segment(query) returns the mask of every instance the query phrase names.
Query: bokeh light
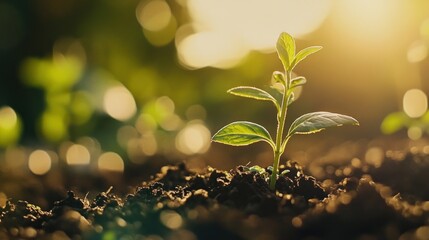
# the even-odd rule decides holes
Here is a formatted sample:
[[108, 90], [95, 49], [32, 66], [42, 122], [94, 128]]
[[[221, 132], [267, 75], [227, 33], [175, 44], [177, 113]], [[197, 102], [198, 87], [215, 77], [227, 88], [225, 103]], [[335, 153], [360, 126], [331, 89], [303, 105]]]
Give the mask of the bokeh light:
[[412, 126], [408, 129], [407, 133], [408, 137], [412, 140], [417, 140], [421, 138], [423, 134], [423, 132], [421, 128], [417, 126]]
[[140, 141], [141, 147], [142, 152], [147, 156], [151, 156], [156, 154], [158, 149], [158, 144], [156, 139], [154, 135], [149, 133], [147, 133], [143, 135]]
[[116, 86], [108, 89], [105, 94], [103, 103], [104, 109], [108, 115], [117, 120], [121, 121], [125, 121], [129, 119], [134, 116], [137, 110], [135, 101], [132, 95], [128, 89], [123, 86]]
[[21, 132], [21, 121], [16, 113], [11, 107], [7, 106], [2, 106], [4, 107], [0, 107], [0, 147], [5, 147], [9, 145], [15, 144], [18, 140], [20, 136]]
[[199, 121], [192, 121], [184, 128], [179, 132], [176, 138], [176, 148], [181, 152], [185, 154], [191, 155], [192, 154], [203, 153], [207, 151], [210, 145], [211, 139], [211, 134], [208, 128], [203, 124]]
[[78, 144], [73, 144], [67, 149], [66, 156], [66, 160], [67, 164], [72, 165], [86, 165], [90, 163], [90, 153], [86, 147], [82, 145]]
[[255, 0], [230, 1], [226, 0], [211, 1], [199, 0], [189, 0], [187, 4], [192, 20], [194, 32], [178, 29], [176, 45], [179, 58], [184, 65], [191, 68], [200, 68], [208, 66], [223, 68], [229, 68], [238, 64], [243, 57], [251, 50], [268, 51], [273, 51], [275, 42], [280, 32], [287, 31], [296, 37], [300, 37], [313, 31], [323, 22], [330, 10], [331, 1], [327, 0], [320, 1], [306, 0], [290, 0], [286, 1], [274, 0], [268, 3]]
[[167, 2], [163, 0], [151, 0], [149, 1], [141, 1], [136, 9], [136, 16], [138, 21], [143, 28], [143, 32], [147, 40], [153, 45], [158, 46], [162, 46], [167, 44], [173, 40], [176, 31], [177, 25], [176, 19], [175, 19]]
[[160, 217], [160, 221], [168, 228], [173, 229], [177, 229], [181, 227], [183, 223], [183, 220], [181, 216], [176, 212], [172, 210], [165, 210], [161, 212]]
[[98, 160], [98, 166], [99, 170], [106, 171], [119, 172], [123, 172], [124, 170], [124, 162], [120, 156], [116, 153], [112, 152], [106, 152], [101, 155], [100, 156]]
[[377, 168], [380, 167], [384, 159], [384, 152], [381, 148], [377, 147], [372, 147], [368, 149], [365, 154], [365, 160], [368, 164], [372, 165]]
[[412, 44], [408, 50], [407, 55], [407, 60], [412, 63], [420, 62], [427, 58], [429, 49], [428, 50], [428, 46], [424, 41], [418, 40]]
[[422, 90], [418, 89], [410, 89], [404, 94], [403, 101], [403, 107], [404, 111], [409, 117], [413, 118], [417, 118], [423, 116], [423, 114], [427, 111], [428, 107], [428, 100], [426, 95]]
[[151, 31], [159, 31], [166, 27], [170, 21], [172, 14], [169, 5], [165, 1], [161, 0], [153, 0], [148, 2], [146, 1], [141, 1], [139, 5], [136, 10], [136, 15], [139, 22], [144, 29]]
[[236, 40], [228, 38], [228, 35], [212, 31], [207, 31], [194, 34], [187, 37], [177, 44], [177, 48], [181, 62], [191, 68], [201, 68], [211, 66], [221, 68], [229, 68], [237, 65], [240, 61], [247, 53], [247, 49]]
[[43, 175], [47, 173], [51, 168], [52, 162], [52, 160], [50, 156], [46, 151], [42, 150], [34, 150], [30, 155], [28, 161], [28, 166], [30, 170], [33, 174], [39, 175]]

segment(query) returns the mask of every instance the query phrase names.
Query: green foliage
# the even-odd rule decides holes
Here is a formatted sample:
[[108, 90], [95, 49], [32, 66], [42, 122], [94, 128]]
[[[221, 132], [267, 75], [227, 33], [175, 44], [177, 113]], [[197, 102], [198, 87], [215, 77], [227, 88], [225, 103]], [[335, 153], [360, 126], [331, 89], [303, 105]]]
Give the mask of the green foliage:
[[397, 132], [404, 128], [409, 130], [411, 128], [417, 128], [426, 133], [429, 134], [429, 111], [428, 111], [419, 118], [414, 118], [410, 117], [404, 112], [394, 112], [387, 115], [383, 120], [380, 127], [383, 134], [392, 134]]
[[217, 142], [234, 146], [243, 146], [251, 144], [257, 142], [262, 141], [267, 141], [270, 145], [274, 147], [274, 143], [268, 131], [263, 127], [255, 123], [244, 121], [238, 121], [227, 125], [221, 129], [213, 136], [212, 140]]
[[291, 125], [289, 129], [287, 137], [289, 137], [295, 134], [309, 134], [318, 132], [323, 130], [328, 127], [341, 126], [347, 124], [356, 125], [359, 123], [355, 119], [349, 116], [328, 112], [315, 112], [311, 113], [308, 113], [301, 116], [294, 121]]
[[[281, 99], [279, 100], [274, 97], [267, 92], [258, 88], [245, 86], [241, 86], [230, 89], [228, 93], [238, 96], [260, 100], [273, 102], [277, 111], [277, 129], [275, 142], [271, 137], [268, 131], [263, 127], [255, 123], [244, 121], [240, 121], [229, 124], [218, 131], [212, 138], [213, 141], [234, 146], [239, 146], [248, 145], [256, 142], [263, 141], [268, 142], [273, 149], [274, 155], [274, 162], [272, 168], [272, 173], [270, 179], [270, 188], [274, 190], [275, 186], [280, 158], [290, 137], [296, 134], [309, 134], [318, 132], [326, 128], [330, 127], [346, 125], [359, 125], [358, 121], [349, 116], [327, 112], [315, 112], [306, 114], [298, 118], [292, 123], [286, 136], [283, 137], [284, 128], [288, 106], [295, 101], [293, 89], [304, 84], [308, 81], [303, 77], [297, 77], [292, 79], [292, 71], [296, 65], [310, 55], [320, 50], [322, 47], [316, 46], [308, 47], [300, 51], [295, 55], [296, 48], [294, 38], [286, 33], [281, 33], [278, 39], [276, 47], [279, 58], [283, 65], [285, 72], [274, 71], [272, 76], [276, 83], [280, 83], [283, 87], [280, 91]], [[261, 172], [261, 170], [254, 168], [254, 171]]]

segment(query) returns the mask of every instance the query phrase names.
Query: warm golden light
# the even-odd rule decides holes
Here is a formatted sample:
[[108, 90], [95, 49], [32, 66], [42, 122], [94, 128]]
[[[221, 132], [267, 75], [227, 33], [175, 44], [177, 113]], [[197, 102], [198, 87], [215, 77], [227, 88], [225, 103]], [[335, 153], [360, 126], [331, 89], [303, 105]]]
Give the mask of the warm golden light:
[[174, 38], [177, 27], [177, 23], [176, 19], [172, 14], [171, 10], [167, 2], [163, 0], [152, 0], [148, 1], [141, 1], [136, 10], [136, 16], [138, 21], [143, 28], [143, 32], [146, 38], [152, 45], [157, 46], [163, 46], [171, 42]]
[[124, 170], [124, 162], [120, 156], [116, 153], [112, 152], [106, 152], [101, 155], [98, 160], [98, 168], [103, 171], [123, 172]]
[[15, 143], [18, 139], [20, 135], [21, 131], [21, 125], [20, 120], [17, 115], [15, 111], [10, 107], [9, 106], [5, 106], [0, 108], [0, 147], [4, 147]]
[[148, 134], [144, 134], [141, 139], [140, 142], [141, 151], [147, 156], [151, 156], [157, 153], [158, 147], [158, 145], [155, 137], [153, 134], [147, 133]]
[[413, 118], [417, 118], [422, 116], [428, 109], [428, 100], [426, 94], [422, 91], [418, 89], [410, 89], [404, 94], [403, 101], [403, 107], [404, 111], [409, 117]]
[[408, 50], [407, 55], [407, 60], [412, 63], [418, 62], [422, 61], [427, 58], [429, 49], [428, 48], [427, 44], [423, 41], [417, 41], [413, 43]]
[[153, 0], [148, 2], [146, 1], [141, 1], [139, 5], [136, 10], [136, 16], [138, 21], [144, 29], [151, 31], [159, 31], [166, 27], [169, 23], [172, 15], [169, 5], [165, 1], [161, 0]]
[[365, 160], [367, 163], [376, 167], [380, 167], [384, 159], [384, 152], [381, 148], [377, 147], [372, 147], [368, 149], [365, 154]]
[[209, 31], [205, 31], [189, 35], [176, 45], [179, 55], [179, 60], [186, 66], [192, 68], [201, 68], [211, 66], [221, 68], [229, 68], [237, 65], [240, 61], [249, 51], [236, 39], [231, 39], [229, 35], [221, 32]]
[[47, 152], [42, 150], [34, 150], [30, 155], [28, 161], [28, 166], [30, 170], [33, 174], [39, 175], [43, 175], [47, 173], [51, 168], [52, 161], [51, 158]]
[[121, 121], [125, 121], [132, 117], [136, 113], [137, 109], [135, 101], [131, 93], [123, 86], [114, 86], [116, 87], [109, 88], [104, 95], [104, 99], [103, 103], [104, 109], [108, 115], [117, 120]]
[[176, 148], [181, 152], [187, 154], [192, 154], [203, 153], [207, 151], [209, 147], [211, 139], [211, 134], [209, 130], [202, 123], [198, 122], [190, 122], [186, 127], [179, 132], [176, 138]]
[[409, 128], [407, 132], [408, 137], [412, 140], [417, 140], [421, 138], [423, 134], [423, 132], [421, 128], [419, 127], [413, 126]]
[[176, 212], [172, 210], [165, 210], [161, 212], [160, 217], [161, 222], [168, 228], [173, 229], [177, 229], [181, 227], [183, 223], [183, 220], [181, 216]]
[[400, 7], [400, 1], [380, 0], [345, 0], [337, 2], [338, 13], [341, 19], [338, 19], [337, 24], [343, 28], [339, 31], [347, 32], [349, 37], [353, 38], [360, 46], [364, 42], [379, 42], [383, 41], [384, 44], [389, 41], [395, 29], [393, 27], [396, 21], [395, 16], [396, 13]]
[[286, 31], [297, 37], [310, 33], [319, 27], [329, 12], [331, 4], [330, 0], [315, 1], [311, 0], [272, 0], [267, 2], [255, 0], [237, 0], [233, 1], [225, 0], [208, 1], [204, 0], [188, 0], [187, 5], [192, 20], [193, 32], [186, 31], [186, 36], [182, 36], [185, 31], [177, 30], [178, 40], [176, 44], [179, 58], [184, 65], [193, 68], [200, 68], [208, 66], [223, 68], [234, 67], [250, 50], [269, 51], [274, 51], [274, 44], [280, 32]]
[[85, 165], [90, 163], [90, 154], [88, 150], [85, 146], [78, 144], [73, 144], [73, 145], [69, 147], [66, 153], [66, 160], [69, 165]]
[[182, 124], [182, 120], [181, 119], [178, 115], [174, 114], [172, 114], [168, 116], [160, 122], [160, 126], [165, 130], [170, 131], [174, 131], [178, 129]]

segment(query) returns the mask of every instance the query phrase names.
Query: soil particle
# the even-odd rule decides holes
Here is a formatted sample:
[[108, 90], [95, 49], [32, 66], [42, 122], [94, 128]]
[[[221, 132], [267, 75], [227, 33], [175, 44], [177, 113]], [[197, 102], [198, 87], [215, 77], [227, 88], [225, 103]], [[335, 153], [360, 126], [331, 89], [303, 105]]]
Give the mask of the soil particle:
[[[401, 162], [387, 163], [394, 160], [386, 159], [378, 168], [369, 166], [366, 171], [354, 170], [348, 177], [331, 176], [332, 185], [327, 190], [313, 177], [305, 174], [301, 166], [294, 162], [290, 161], [280, 167], [280, 172], [275, 191], [270, 190], [268, 184], [270, 169], [259, 171], [250, 171], [247, 166], [239, 166], [229, 171], [223, 171], [208, 167], [204, 173], [193, 173], [183, 164], [162, 167], [161, 171], [151, 180], [142, 184], [124, 198], [114, 195], [111, 188], [99, 194], [92, 200], [69, 191], [64, 199], [54, 203], [53, 208], [46, 211], [24, 201], [8, 201], [5, 207], [0, 208], [0, 239], [64, 238], [85, 239], [397, 239], [403, 236], [421, 236], [428, 228], [427, 224], [429, 217], [429, 202], [425, 191], [429, 189], [423, 186], [423, 193], [413, 189], [404, 189], [399, 180], [385, 178], [397, 174], [397, 168], [414, 169], [413, 175], [424, 178], [424, 174], [416, 165], [426, 164], [426, 158], [416, 161], [416, 156], [408, 156]], [[406, 195], [418, 200], [412, 202], [402, 198], [402, 189]]]

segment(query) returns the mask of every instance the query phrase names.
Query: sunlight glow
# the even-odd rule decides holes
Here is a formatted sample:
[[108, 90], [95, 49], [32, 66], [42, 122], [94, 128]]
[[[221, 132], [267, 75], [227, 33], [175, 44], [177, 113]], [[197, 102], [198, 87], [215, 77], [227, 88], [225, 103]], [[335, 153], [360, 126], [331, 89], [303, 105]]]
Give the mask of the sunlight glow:
[[52, 162], [51, 158], [47, 152], [42, 150], [34, 150], [30, 155], [28, 161], [28, 166], [30, 170], [33, 174], [39, 175], [43, 175], [47, 173], [51, 168], [51, 162]]
[[106, 152], [101, 155], [98, 160], [98, 168], [101, 170], [105, 171], [122, 172], [124, 171], [124, 162], [120, 156], [116, 153], [112, 152]]
[[235, 39], [231, 39], [228, 35], [221, 32], [211, 31], [205, 31], [190, 35], [179, 42], [177, 47], [179, 54], [179, 60], [187, 66], [191, 68], [201, 68], [211, 66], [221, 68], [229, 68], [237, 65], [242, 58], [248, 53], [248, 50]]
[[391, 24], [398, 20], [395, 17], [395, 12], [399, 11], [400, 5], [400, 1], [382, 0], [345, 0], [341, 1], [338, 1], [338, 12], [341, 18], [336, 22], [342, 27], [341, 31], [349, 33], [348, 36], [354, 39], [360, 44], [364, 41], [366, 42], [371, 41], [381, 41], [385, 44], [395, 31], [394, 25]]
[[179, 29], [176, 34], [176, 45], [180, 61], [186, 66], [192, 68], [200, 68], [208, 66], [220, 68], [229, 68], [234, 66], [252, 50], [272, 52], [279, 33], [285, 31], [297, 37], [301, 37], [313, 31], [319, 27], [328, 14], [331, 6], [331, 0], [272, 0], [267, 2], [255, 0], [188, 0], [187, 5], [192, 21], [192, 31]]
[[404, 94], [403, 101], [403, 107], [404, 111], [409, 117], [414, 118], [418, 118], [422, 116], [423, 116], [428, 109], [428, 100], [426, 94], [422, 91], [418, 89], [410, 89]]
[[66, 160], [69, 165], [85, 165], [90, 163], [90, 154], [88, 150], [85, 146], [78, 144], [73, 144], [73, 145], [69, 147], [66, 153]]
[[176, 138], [176, 148], [181, 152], [185, 154], [191, 155], [192, 154], [203, 153], [207, 151], [210, 145], [211, 138], [211, 134], [209, 130], [203, 124], [198, 121], [194, 121], [196, 122], [191, 122], [183, 129], [179, 132]]
[[125, 121], [131, 118], [136, 113], [137, 109], [135, 101], [130, 91], [123, 86], [116, 86], [108, 89], [105, 94], [104, 97], [103, 105], [106, 112], [109, 115], [113, 118], [120, 121]]

